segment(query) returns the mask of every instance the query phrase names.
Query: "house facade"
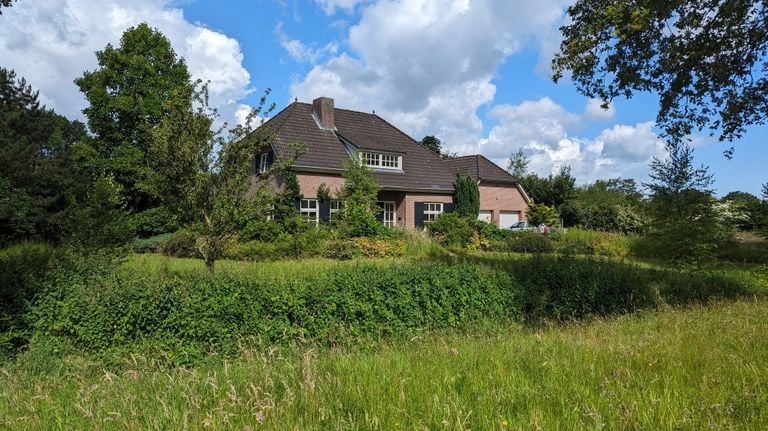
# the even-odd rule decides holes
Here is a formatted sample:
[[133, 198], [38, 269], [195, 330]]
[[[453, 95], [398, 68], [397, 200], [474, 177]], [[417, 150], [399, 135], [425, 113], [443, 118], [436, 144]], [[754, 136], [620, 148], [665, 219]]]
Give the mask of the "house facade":
[[293, 164], [303, 199], [297, 203], [297, 208], [308, 221], [317, 223], [321, 221], [333, 219], [343, 203], [335, 200], [325, 201], [318, 200], [318, 188], [325, 187], [335, 197], [345, 183], [342, 176], [344, 162], [355, 156], [373, 170], [373, 176], [380, 185], [379, 204], [382, 210], [379, 216], [383, 224], [393, 227], [416, 228], [435, 219], [440, 213], [453, 211], [454, 182], [457, 174], [469, 175], [479, 181], [481, 208], [480, 217], [501, 227], [516, 217], [522, 221], [528, 199], [522, 187], [505, 171], [482, 156], [468, 156], [446, 161], [377, 115], [336, 108], [333, 99], [321, 96], [310, 104], [295, 101], [263, 125], [272, 134], [271, 149], [255, 156], [254, 175], [265, 172], [275, 158], [292, 158], [295, 154], [294, 144], [299, 144], [304, 148]]

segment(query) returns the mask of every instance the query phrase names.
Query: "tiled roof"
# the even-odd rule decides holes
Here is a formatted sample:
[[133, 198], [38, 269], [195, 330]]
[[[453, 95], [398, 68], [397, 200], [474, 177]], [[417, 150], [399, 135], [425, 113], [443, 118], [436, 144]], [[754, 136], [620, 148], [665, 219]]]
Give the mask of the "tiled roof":
[[274, 134], [272, 146], [279, 157], [292, 157], [293, 153], [289, 145], [293, 143], [303, 144], [306, 148], [293, 165], [297, 171], [313, 169], [328, 170], [341, 170], [343, 164], [350, 156], [344, 143], [345, 141], [359, 149], [364, 149], [396, 153], [403, 155], [403, 171], [374, 171], [374, 175], [383, 189], [413, 189], [452, 193], [454, 189], [455, 173], [441, 162], [440, 157], [377, 115], [342, 109], [334, 108], [334, 120], [335, 130], [326, 130], [319, 127], [312, 114], [313, 106], [307, 103], [293, 102], [265, 124]]
[[460, 174], [467, 175], [475, 179], [482, 181], [509, 183], [517, 183], [517, 181], [506, 171], [482, 155], [471, 155], [444, 160], [443, 163], [456, 174]]

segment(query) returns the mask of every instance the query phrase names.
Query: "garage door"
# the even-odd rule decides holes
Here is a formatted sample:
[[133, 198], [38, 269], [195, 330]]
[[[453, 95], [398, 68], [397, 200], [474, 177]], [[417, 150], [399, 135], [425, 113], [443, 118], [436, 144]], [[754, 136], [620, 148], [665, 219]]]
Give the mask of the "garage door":
[[489, 210], [479, 210], [478, 220], [483, 221], [490, 223], [492, 222], [492, 212]]
[[503, 229], [508, 228], [519, 221], [519, 213], [515, 211], [500, 211], [500, 225], [499, 227]]

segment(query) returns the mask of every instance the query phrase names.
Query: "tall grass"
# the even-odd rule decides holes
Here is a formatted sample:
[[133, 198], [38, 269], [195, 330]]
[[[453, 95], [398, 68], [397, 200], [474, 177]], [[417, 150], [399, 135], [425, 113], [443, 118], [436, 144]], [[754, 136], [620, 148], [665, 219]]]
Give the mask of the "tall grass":
[[40, 376], [24, 367], [37, 352], [29, 351], [15, 365], [0, 369], [0, 428], [18, 430], [68, 429], [131, 430], [162, 429], [300, 430], [397, 429], [500, 430], [556, 429], [570, 430], [635, 429], [641, 430], [768, 429], [768, 304], [764, 301], [723, 303], [680, 310], [667, 310], [532, 331], [509, 325], [471, 334], [435, 334], [368, 350], [301, 347], [254, 350], [244, 345], [237, 360], [212, 360], [196, 368], [156, 369], [152, 357], [128, 356], [122, 372], [109, 372], [80, 353], [64, 357], [58, 370]]

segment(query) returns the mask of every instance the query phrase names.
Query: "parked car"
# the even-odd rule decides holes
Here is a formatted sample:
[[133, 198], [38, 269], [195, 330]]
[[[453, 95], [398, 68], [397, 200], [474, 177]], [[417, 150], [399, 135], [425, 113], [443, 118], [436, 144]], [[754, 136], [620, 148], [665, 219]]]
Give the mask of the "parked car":
[[527, 221], [523, 220], [524, 221], [519, 221], [516, 223], [510, 226], [508, 229], [512, 231], [531, 231], [536, 230], [536, 226], [535, 226], [531, 224]]

